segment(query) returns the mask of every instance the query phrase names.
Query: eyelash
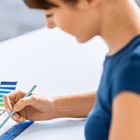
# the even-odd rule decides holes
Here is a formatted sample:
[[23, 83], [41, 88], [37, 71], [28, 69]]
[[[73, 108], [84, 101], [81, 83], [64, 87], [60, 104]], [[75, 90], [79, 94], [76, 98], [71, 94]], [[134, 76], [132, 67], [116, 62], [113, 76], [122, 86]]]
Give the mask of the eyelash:
[[53, 16], [53, 14], [49, 14], [45, 16], [48, 18], [50, 17]]

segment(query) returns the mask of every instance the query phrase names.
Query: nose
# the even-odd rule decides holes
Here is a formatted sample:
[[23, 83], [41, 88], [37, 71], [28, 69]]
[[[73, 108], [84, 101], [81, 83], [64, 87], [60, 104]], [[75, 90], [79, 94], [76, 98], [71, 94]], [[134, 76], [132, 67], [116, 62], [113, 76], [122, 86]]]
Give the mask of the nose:
[[56, 27], [56, 25], [54, 21], [53, 22], [53, 18], [46, 18], [47, 26], [48, 28], [52, 28]]

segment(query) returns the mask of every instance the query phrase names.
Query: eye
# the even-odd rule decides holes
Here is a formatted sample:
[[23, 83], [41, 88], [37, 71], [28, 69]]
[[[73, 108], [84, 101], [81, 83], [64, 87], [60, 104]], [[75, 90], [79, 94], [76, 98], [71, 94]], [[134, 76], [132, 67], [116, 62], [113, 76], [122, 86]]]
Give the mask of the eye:
[[49, 14], [45, 16], [48, 18], [54, 16], [52, 15], [54, 14]]

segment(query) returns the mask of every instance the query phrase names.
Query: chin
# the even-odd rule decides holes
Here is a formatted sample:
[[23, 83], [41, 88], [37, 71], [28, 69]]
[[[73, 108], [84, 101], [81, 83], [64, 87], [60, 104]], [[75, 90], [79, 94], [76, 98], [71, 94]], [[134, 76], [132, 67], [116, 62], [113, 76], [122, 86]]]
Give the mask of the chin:
[[88, 41], [87, 39], [82, 39], [76, 38], [79, 43], [84, 43]]
[[89, 40], [93, 38], [94, 37], [89, 38], [85, 38], [83, 39], [76, 37], [77, 41], [80, 43], [85, 43], [89, 41]]

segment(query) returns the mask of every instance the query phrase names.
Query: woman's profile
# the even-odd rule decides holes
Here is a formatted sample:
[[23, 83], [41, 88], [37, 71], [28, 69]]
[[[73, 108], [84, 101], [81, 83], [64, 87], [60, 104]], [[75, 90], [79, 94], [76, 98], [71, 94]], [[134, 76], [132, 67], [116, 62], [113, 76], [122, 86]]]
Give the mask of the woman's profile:
[[69, 117], [78, 118], [87, 117], [85, 125], [85, 140], [140, 140], [140, 9], [134, 0], [24, 0], [28, 7], [43, 11], [46, 17], [47, 24], [48, 28], [58, 27], [70, 34], [76, 37], [77, 41], [82, 43], [86, 42], [98, 34], [100, 36], [108, 43], [109, 51], [105, 58], [103, 65], [104, 70], [103, 71], [102, 76], [98, 90], [96, 91], [86, 93], [71, 95], [62, 95], [55, 97], [47, 97], [32, 93], [29, 97], [23, 99], [26, 93], [19, 90], [13, 92], [7, 95], [3, 96], [4, 105], [8, 115], [13, 109], [17, 112], [12, 117], [12, 119], [17, 122], [22, 122], [26, 120], [31, 120], [35, 121], [44, 120], [49, 120], [57, 118]]

